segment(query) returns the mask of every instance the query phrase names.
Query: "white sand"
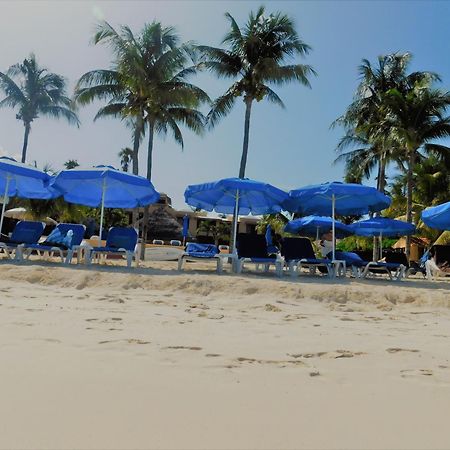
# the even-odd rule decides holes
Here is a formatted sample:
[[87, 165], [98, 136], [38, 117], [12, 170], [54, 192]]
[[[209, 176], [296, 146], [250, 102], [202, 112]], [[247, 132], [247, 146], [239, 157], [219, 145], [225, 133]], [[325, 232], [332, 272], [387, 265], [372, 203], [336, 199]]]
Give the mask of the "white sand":
[[420, 280], [390, 283], [379, 280], [332, 282], [325, 278], [304, 277], [297, 281], [266, 276], [217, 276], [211, 272], [175, 274], [176, 263], [152, 264], [153, 269], [128, 272], [109, 268], [98, 270], [42, 265], [0, 263], [0, 448], [92, 449], [143, 448], [329, 448], [450, 449], [450, 282], [432, 283]]

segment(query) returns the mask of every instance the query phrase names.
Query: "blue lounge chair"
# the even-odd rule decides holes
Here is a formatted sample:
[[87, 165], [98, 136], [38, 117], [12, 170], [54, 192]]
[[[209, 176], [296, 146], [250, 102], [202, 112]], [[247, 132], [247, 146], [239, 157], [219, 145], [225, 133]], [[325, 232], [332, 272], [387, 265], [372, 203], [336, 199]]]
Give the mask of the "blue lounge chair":
[[391, 256], [388, 254], [385, 262], [371, 262], [363, 260], [357, 253], [350, 252], [336, 251], [336, 258], [345, 261], [347, 266], [351, 269], [354, 276], [360, 278], [365, 278], [372, 274], [387, 274], [391, 280], [399, 280], [405, 276], [408, 267], [406, 257], [402, 258], [401, 263], [395, 255]]
[[45, 226], [42, 222], [28, 221], [19, 221], [15, 226], [14, 230], [9, 238], [2, 238], [0, 245], [0, 251], [2, 251], [6, 254], [8, 258], [12, 258], [12, 253], [14, 250], [14, 258], [20, 260], [22, 257], [22, 249], [24, 244], [34, 244], [38, 242], [44, 230]]
[[88, 252], [87, 256], [87, 260], [89, 264], [97, 257], [111, 255], [122, 255], [126, 257], [127, 261], [127, 266], [131, 267], [133, 258], [134, 256], [137, 264], [139, 262], [136, 251], [138, 235], [134, 228], [115, 227], [111, 227], [108, 232], [106, 243], [105, 247], [91, 247]]
[[[23, 245], [23, 254], [27, 260], [34, 251], [41, 257], [46, 254], [50, 257], [56, 254], [61, 258], [61, 262], [67, 264], [71, 263], [75, 251], [77, 255], [77, 263], [80, 262], [82, 248], [81, 244], [83, 240], [86, 228], [85, 226], [80, 224], [60, 223], [56, 227], [48, 237], [46, 240], [40, 243], [27, 244]], [[58, 239], [52, 239], [52, 235], [54, 236], [56, 231], [58, 234]], [[70, 239], [65, 239], [70, 231], [72, 235]]]
[[327, 258], [316, 258], [311, 242], [308, 238], [284, 238], [281, 243], [281, 253], [287, 266], [291, 276], [297, 276], [302, 268], [304, 267], [309, 269], [310, 273], [314, 273], [316, 269], [324, 271], [331, 277], [334, 273], [332, 260]]
[[206, 261], [208, 260], [216, 262], [217, 273], [221, 274], [223, 271], [223, 261], [224, 257], [228, 257], [228, 254], [223, 254], [221, 255], [217, 246], [213, 244], [208, 244], [188, 243], [186, 246], [185, 252], [179, 257], [178, 262], [178, 269], [179, 271], [183, 270], [184, 262], [187, 261]]
[[257, 265], [255, 266], [263, 265], [266, 272], [268, 272], [270, 265], [274, 265], [277, 276], [282, 277], [283, 262], [279, 255], [269, 254], [267, 248], [267, 244], [265, 236], [263, 235], [238, 234], [237, 239], [237, 259], [235, 263], [236, 271], [237, 273], [241, 273], [245, 263], [251, 263]]

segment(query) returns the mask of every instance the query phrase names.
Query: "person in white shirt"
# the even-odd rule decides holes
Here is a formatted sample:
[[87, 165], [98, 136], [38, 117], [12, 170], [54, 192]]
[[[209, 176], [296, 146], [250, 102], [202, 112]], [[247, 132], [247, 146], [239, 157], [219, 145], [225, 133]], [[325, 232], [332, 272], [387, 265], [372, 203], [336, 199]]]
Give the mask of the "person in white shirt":
[[318, 244], [322, 257], [327, 257], [328, 254], [332, 252], [333, 248], [332, 236], [332, 232], [330, 230], [330, 232], [323, 234], [321, 239], [318, 243]]

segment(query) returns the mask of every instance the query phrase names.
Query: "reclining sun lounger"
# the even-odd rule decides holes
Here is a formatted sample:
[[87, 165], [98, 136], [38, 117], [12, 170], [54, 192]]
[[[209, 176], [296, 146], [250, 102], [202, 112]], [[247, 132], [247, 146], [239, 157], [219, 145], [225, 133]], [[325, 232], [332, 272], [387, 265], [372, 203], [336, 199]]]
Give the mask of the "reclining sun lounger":
[[236, 263], [236, 272], [241, 273], [245, 263], [251, 263], [257, 265], [255, 266], [263, 265], [267, 273], [271, 265], [275, 265], [276, 274], [280, 277], [282, 276], [283, 262], [279, 255], [268, 255], [266, 237], [262, 235], [238, 234], [237, 239], [237, 253], [238, 257]]
[[115, 227], [111, 227], [109, 230], [105, 247], [93, 247], [88, 250], [87, 257], [87, 261], [90, 265], [95, 257], [111, 255], [122, 255], [126, 257], [127, 261], [127, 267], [131, 267], [134, 256], [137, 264], [139, 260], [136, 253], [136, 249], [138, 237], [137, 231], [133, 228]]
[[23, 257], [21, 253], [23, 244], [36, 244], [39, 240], [44, 230], [45, 226], [42, 222], [28, 221], [19, 221], [15, 226], [10, 238], [2, 238], [0, 245], [0, 251], [2, 251], [6, 254], [8, 258], [12, 258], [11, 254], [14, 250], [14, 257], [19, 260]]
[[85, 226], [80, 224], [60, 223], [55, 228], [50, 234], [45, 241], [40, 243], [28, 244], [23, 245], [23, 254], [28, 260], [33, 252], [35, 252], [42, 257], [47, 253], [49, 257], [57, 255], [61, 258], [61, 262], [67, 264], [71, 263], [75, 251], [77, 255], [77, 263], [79, 263], [81, 258], [81, 244], [83, 240], [86, 228]]
[[[185, 252], [179, 257], [178, 262], [178, 269], [179, 271], [183, 270], [184, 262], [187, 261], [200, 261], [211, 260], [216, 262], [217, 269], [217, 273], [221, 274], [223, 270], [223, 257], [220, 253], [218, 247], [212, 244], [208, 244], [188, 243], [186, 247]], [[227, 257], [230, 255], [223, 255]]]
[[330, 277], [334, 275], [332, 259], [322, 258], [316, 258], [311, 242], [308, 238], [283, 238], [281, 245], [281, 253], [284, 258], [286, 264], [292, 277], [298, 275], [300, 271], [303, 267], [310, 269], [310, 273], [314, 273], [317, 268], [323, 268]]
[[391, 280], [399, 280], [405, 276], [407, 266], [398, 262], [394, 262], [395, 257], [390, 258], [387, 254], [385, 262], [374, 262], [364, 261], [356, 252], [346, 252], [336, 251], [336, 258], [345, 261], [348, 267], [350, 267], [354, 276], [360, 278], [365, 278], [372, 274], [374, 275], [381, 274], [387, 274]]

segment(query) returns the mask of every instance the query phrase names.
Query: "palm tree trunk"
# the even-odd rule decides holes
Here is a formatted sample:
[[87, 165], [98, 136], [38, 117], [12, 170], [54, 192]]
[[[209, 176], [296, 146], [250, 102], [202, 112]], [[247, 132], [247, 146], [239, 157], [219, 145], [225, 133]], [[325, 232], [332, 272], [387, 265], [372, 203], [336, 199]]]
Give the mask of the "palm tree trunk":
[[[134, 126], [135, 126], [134, 133], [133, 141], [132, 164], [132, 173], [135, 175], [139, 175], [139, 156], [140, 136], [142, 132], [142, 124], [143, 122], [142, 117], [137, 117]], [[139, 208], [134, 208], [132, 214], [132, 223], [134, 228], [138, 228], [139, 212]]]
[[[377, 190], [383, 193], [385, 188], [386, 182], [386, 161], [384, 157], [380, 156], [378, 165], [377, 184]], [[379, 240], [376, 236], [373, 239], [373, 261], [377, 261], [380, 253]], [[374, 215], [376, 216], [379, 214], [375, 213]]]
[[[154, 123], [149, 119], [148, 126], [149, 132], [148, 143], [147, 166], [147, 179], [151, 182], [152, 164], [153, 143], [154, 137]], [[148, 229], [149, 211], [149, 206], [145, 206], [143, 216], [143, 226], [141, 252], [141, 259], [144, 260], [145, 256], [145, 247], [147, 236]]]
[[31, 127], [30, 123], [25, 123], [24, 126], [25, 126], [24, 137], [22, 152], [22, 157], [21, 162], [24, 163], [26, 162], [26, 156], [28, 144], [28, 139], [31, 128]]
[[[407, 222], [412, 223], [413, 219], [412, 214], [412, 207], [413, 177], [413, 172], [415, 161], [415, 150], [410, 150], [408, 159], [407, 178], [407, 189], [406, 220]], [[410, 255], [411, 237], [407, 235], [406, 240], [406, 256], [409, 261]]]
[[252, 103], [253, 99], [250, 97], [246, 97], [244, 101], [245, 101], [246, 107], [245, 115], [244, 132], [243, 149], [241, 159], [239, 174], [239, 178], [245, 178], [245, 173], [248, 153], [249, 135], [250, 119]]

